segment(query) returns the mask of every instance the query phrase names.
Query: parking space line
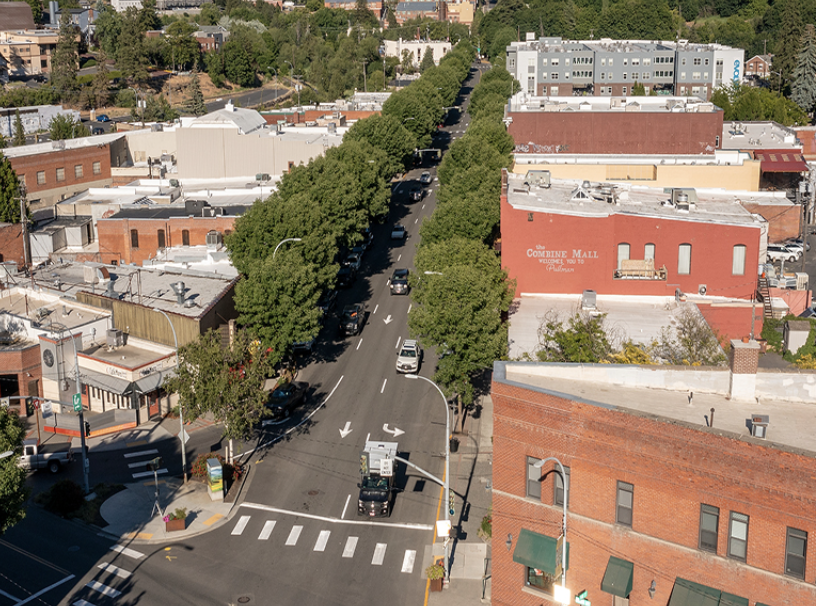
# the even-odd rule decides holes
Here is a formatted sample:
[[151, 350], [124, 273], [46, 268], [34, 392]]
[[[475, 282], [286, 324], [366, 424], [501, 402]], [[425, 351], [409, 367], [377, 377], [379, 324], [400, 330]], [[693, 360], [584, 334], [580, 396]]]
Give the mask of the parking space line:
[[362, 342], [363, 342], [363, 339], [361, 338], [358, 343], [356, 349], [357, 350], [359, 350], [360, 347]]
[[354, 536], [348, 536], [343, 552], [342, 557], [345, 558], [352, 558], [355, 552], [358, 540], [358, 537]]
[[371, 564], [374, 565], [382, 565], [385, 555], [387, 544], [385, 543], [376, 543], [375, 549]]
[[399, 262], [401, 259], [401, 252], [398, 256], [397, 261]]
[[378, 305], [376, 305], [372, 313], [372, 314], [376, 314], [376, 313], [378, 309]]
[[343, 511], [340, 517], [342, 519], [344, 518], [350, 501], [351, 497], [350, 493], [347, 497], [343, 510]]
[[387, 379], [384, 380], [381, 390], [381, 393], [384, 393], [384, 391], [387, 381]]
[[399, 348], [401, 341], [401, 336], [397, 338], [397, 343], [396, 341], [395, 349]]
[[1, 595], [9, 599], [16, 604], [20, 602], [20, 599], [17, 598], [7, 593], [2, 590], [0, 590], [0, 595]]
[[412, 304], [409, 304], [408, 312], [409, 314], [412, 308]]

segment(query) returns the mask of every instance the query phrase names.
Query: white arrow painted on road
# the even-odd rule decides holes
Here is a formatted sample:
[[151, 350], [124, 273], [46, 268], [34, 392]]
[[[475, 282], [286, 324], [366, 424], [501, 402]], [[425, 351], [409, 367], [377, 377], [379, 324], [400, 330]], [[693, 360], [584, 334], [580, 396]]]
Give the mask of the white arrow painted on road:
[[339, 429], [340, 434], [342, 439], [344, 438], [348, 435], [353, 431], [350, 427], [351, 423], [347, 421], [343, 429]]
[[384, 320], [385, 323], [388, 324], [392, 321], [391, 315], [389, 314]]
[[383, 430], [387, 433], [392, 434], [395, 438], [405, 433], [405, 432], [395, 427], [393, 430], [388, 428], [388, 424], [384, 424], [383, 426]]

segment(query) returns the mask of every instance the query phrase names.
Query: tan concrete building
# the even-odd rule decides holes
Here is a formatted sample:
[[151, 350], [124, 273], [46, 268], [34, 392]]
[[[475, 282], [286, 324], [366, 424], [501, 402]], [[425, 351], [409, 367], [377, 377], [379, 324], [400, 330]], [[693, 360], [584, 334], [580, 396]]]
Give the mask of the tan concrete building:
[[0, 31], [0, 55], [6, 58], [9, 77], [26, 77], [51, 73], [51, 58], [56, 47], [58, 36], [57, 31], [45, 30], [26, 30], [22, 31]]

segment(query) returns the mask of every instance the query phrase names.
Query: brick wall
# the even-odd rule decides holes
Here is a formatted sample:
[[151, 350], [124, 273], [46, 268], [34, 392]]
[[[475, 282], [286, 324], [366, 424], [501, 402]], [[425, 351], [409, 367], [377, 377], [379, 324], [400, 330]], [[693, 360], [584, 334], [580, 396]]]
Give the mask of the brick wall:
[[[568, 534], [571, 559], [566, 583], [573, 593], [587, 588], [592, 604], [612, 604], [612, 596], [599, 590], [610, 554], [634, 563], [634, 583], [629, 606], [666, 604], [677, 576], [760, 602], [780, 606], [816, 604], [816, 541], [816, 460], [812, 457], [722, 435], [714, 429], [695, 429], [653, 418], [607, 409], [494, 381], [492, 394], [494, 406], [493, 605], [535, 606], [552, 603], [524, 588], [524, 567], [512, 561], [513, 551], [503, 548], [509, 532], [513, 538], [513, 550], [521, 527], [556, 538], [559, 534], [562, 508], [553, 506], [553, 473], [541, 483], [542, 499], [526, 498], [526, 455], [538, 458], [557, 457], [570, 471]], [[805, 583], [784, 575], [786, 530], [788, 526], [809, 532]], [[746, 564], [726, 557], [730, 511], [750, 515]], [[720, 508], [717, 555], [697, 549], [701, 502]], [[617, 480], [634, 484], [633, 526], [629, 528], [615, 523]], [[657, 592], [652, 600], [646, 591], [654, 578]]]
[[785, 239], [797, 237], [800, 232], [800, 218], [801, 210], [800, 206], [764, 205], [742, 201], [742, 206], [747, 210], [752, 213], [760, 215], [768, 221], [768, 242], [773, 243], [783, 242]]
[[21, 268], [24, 264], [24, 248], [23, 244], [24, 240], [22, 233], [22, 228], [21, 224], [0, 224], [0, 261], [7, 261], [5, 262], [15, 261]]
[[[74, 149], [57, 150], [47, 153], [15, 157], [11, 157], [10, 161], [18, 177], [25, 178], [28, 200], [36, 200], [51, 190], [59, 188], [77, 192], [87, 188], [89, 184], [111, 179], [110, 144], [99, 145]], [[63, 168], [63, 180], [57, 180], [57, 168]], [[82, 176], [76, 177], [75, 166], [82, 166]], [[38, 183], [38, 172], [44, 173], [45, 183]], [[93, 172], [95, 162], [98, 162], [98, 173]]]
[[[234, 229], [235, 216], [217, 216], [215, 217], [177, 217], [166, 219], [100, 219], [97, 223], [97, 232], [99, 244], [99, 257], [103, 263], [135, 263], [139, 265], [149, 258], [155, 258], [159, 249], [158, 230], [165, 230], [165, 247], [179, 246], [183, 245], [183, 231], [189, 231], [189, 246], [206, 245], [206, 235], [211, 231], [218, 231], [223, 235]], [[138, 249], [131, 246], [131, 230], [138, 231]]]
[[[40, 396], [42, 392], [42, 377], [39, 344], [34, 344], [27, 347], [19, 348], [3, 348], [0, 352], [0, 375], [6, 375], [6, 380], [0, 381], [0, 396]], [[18, 401], [12, 401], [12, 407], [18, 411], [20, 416], [24, 416], [26, 412], [25, 406]], [[36, 390], [30, 388], [36, 380]], [[17, 382], [16, 390], [13, 382], [15, 378]]]

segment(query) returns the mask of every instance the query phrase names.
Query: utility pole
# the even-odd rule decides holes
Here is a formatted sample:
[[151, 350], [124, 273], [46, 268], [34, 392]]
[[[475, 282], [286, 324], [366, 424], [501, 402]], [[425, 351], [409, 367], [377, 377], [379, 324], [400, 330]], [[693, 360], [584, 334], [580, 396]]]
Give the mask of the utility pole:
[[24, 264], [27, 272], [29, 269], [31, 264], [30, 255], [30, 244], [29, 233], [27, 227], [26, 194], [26, 190], [25, 185], [21, 183], [19, 187], [20, 197], [20, 204], [21, 220], [23, 240]]

